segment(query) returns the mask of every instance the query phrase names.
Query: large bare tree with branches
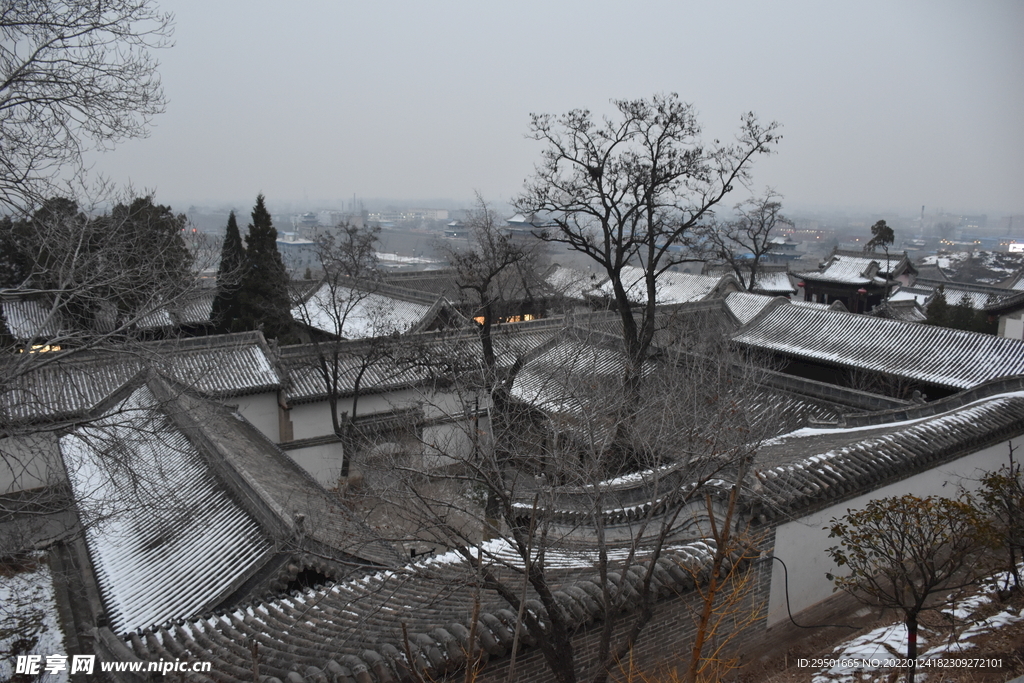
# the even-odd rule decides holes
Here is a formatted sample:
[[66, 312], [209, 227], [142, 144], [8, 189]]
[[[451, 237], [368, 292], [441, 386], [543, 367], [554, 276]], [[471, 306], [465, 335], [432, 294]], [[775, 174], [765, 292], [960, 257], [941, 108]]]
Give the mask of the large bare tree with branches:
[[757, 276], [763, 259], [773, 249], [773, 230], [784, 225], [793, 226], [792, 222], [782, 214], [781, 195], [769, 188], [760, 196], [751, 198], [734, 206], [737, 214], [732, 220], [721, 223], [715, 223], [709, 226], [708, 235], [718, 257], [726, 263], [749, 291], [754, 291], [757, 283]]
[[[589, 110], [574, 110], [564, 115], [532, 114], [530, 137], [545, 144], [539, 165], [514, 205], [522, 212], [544, 214], [555, 226], [539, 234], [546, 240], [563, 244], [591, 258], [604, 269], [610, 279], [614, 302], [622, 320], [623, 336], [629, 361], [628, 376], [636, 379], [654, 337], [657, 282], [660, 273], [685, 260], [698, 227], [711, 220], [715, 207], [735, 189], [749, 181], [751, 164], [758, 155], [772, 153], [779, 138], [777, 123], [762, 124], [752, 112], [743, 116], [739, 133], [731, 144], [705, 143], [692, 105], [681, 101], [675, 93], [646, 99], [613, 101], [617, 115], [597, 122]], [[632, 301], [628, 293], [632, 283], [623, 281], [623, 270], [629, 265], [642, 267], [644, 300]]]
[[470, 232], [468, 248], [461, 249], [448, 243], [439, 242], [434, 248], [452, 267], [457, 285], [475, 308], [475, 317], [480, 326], [480, 334], [484, 364], [492, 376], [496, 367], [492, 330], [504, 314], [507, 302], [528, 297], [533, 273], [537, 264], [538, 252], [535, 244], [523, 243], [502, 232], [496, 216], [481, 195], [477, 192], [475, 208], [468, 212], [465, 222]]
[[32, 2], [4, 1], [0, 7], [0, 134], [0, 202], [10, 208], [28, 208], [53, 191], [53, 183], [62, 172], [77, 174], [83, 169], [83, 153], [92, 148], [104, 150], [123, 140], [146, 136], [151, 118], [164, 110], [165, 100], [152, 50], [169, 46], [173, 28], [173, 16], [159, 11], [152, 0], [110, 0], [102, 2], [79, 0], [39, 0]]

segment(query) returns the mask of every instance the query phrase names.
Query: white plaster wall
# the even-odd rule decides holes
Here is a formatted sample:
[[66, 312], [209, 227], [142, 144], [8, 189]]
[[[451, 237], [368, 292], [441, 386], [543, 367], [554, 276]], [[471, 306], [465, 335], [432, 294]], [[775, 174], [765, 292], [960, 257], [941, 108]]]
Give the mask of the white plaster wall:
[[1017, 339], [1024, 339], [1024, 310], [999, 317], [999, 328], [998, 335], [1002, 337]]
[[[463, 420], [426, 427], [423, 431], [423, 465], [425, 472], [456, 464], [461, 461], [472, 458], [475, 447], [484, 447], [490, 431], [489, 424], [486, 417], [482, 417], [475, 423], [471, 420]], [[474, 444], [474, 429], [478, 432]]]
[[[461, 416], [465, 413], [461, 396], [447, 392], [427, 392], [414, 389], [405, 389], [379, 394], [371, 394], [360, 396], [357, 409], [357, 417], [416, 407], [423, 408], [425, 419], [432, 419], [448, 415]], [[305, 403], [292, 406], [289, 416], [292, 423], [294, 440], [299, 440], [324, 436], [331, 434], [333, 430], [331, 420], [329, 403], [325, 400], [313, 403]], [[351, 398], [341, 398], [338, 403], [339, 412], [351, 412], [352, 404]]]
[[[1008, 445], [1004, 442], [960, 459], [876, 490], [867, 494], [777, 527], [774, 554], [785, 562], [789, 571], [788, 583], [790, 608], [793, 615], [822, 601], [833, 595], [833, 583], [826, 578], [826, 572], [841, 576], [847, 572], [836, 567], [826, 553], [827, 548], [836, 545], [837, 539], [830, 538], [826, 527], [831, 519], [845, 515], [848, 510], [862, 508], [872, 499], [909, 494], [921, 496], [936, 495], [955, 497], [961, 485], [967, 489], [974, 489], [982, 473], [995, 470], [1008, 463]], [[768, 625], [772, 625], [788, 618], [786, 602], [784, 569], [779, 562], [774, 562], [769, 602]]]
[[[326, 399], [318, 402], [298, 404], [291, 407], [289, 416], [293, 426], [293, 439], [298, 440], [326, 436], [333, 432], [329, 403]], [[357, 407], [357, 418], [378, 413], [388, 412], [398, 409], [416, 407], [420, 400], [420, 395], [410, 389], [379, 394], [360, 395]], [[352, 397], [345, 397], [338, 400], [338, 414], [352, 411]]]
[[57, 436], [52, 432], [39, 432], [0, 440], [0, 493], [9, 493], [57, 484], [65, 481], [66, 477], [61, 461]]
[[237, 397], [237, 399], [228, 399], [228, 403], [238, 402], [238, 412], [270, 439], [275, 443], [280, 443], [280, 437], [277, 392], [272, 392]]
[[289, 412], [289, 418], [292, 424], [293, 432], [293, 439], [300, 440], [328, 435], [334, 431], [330, 415], [330, 407], [327, 401], [321, 402], [298, 404], [292, 406]]

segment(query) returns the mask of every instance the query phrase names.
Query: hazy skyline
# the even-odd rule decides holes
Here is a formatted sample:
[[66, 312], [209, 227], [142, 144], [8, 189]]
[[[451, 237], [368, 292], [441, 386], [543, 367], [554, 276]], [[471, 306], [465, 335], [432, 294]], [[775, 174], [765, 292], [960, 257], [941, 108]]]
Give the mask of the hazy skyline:
[[156, 191], [157, 200], [184, 211], [186, 203], [250, 205], [261, 190], [271, 205], [288, 202], [326, 208], [358, 196], [469, 201], [475, 189], [492, 201], [507, 201], [519, 191], [540, 155], [541, 144], [525, 138], [531, 112], [562, 113], [577, 107], [609, 112], [609, 100], [675, 92], [695, 106], [708, 139], [733, 135], [745, 110], [783, 125], [778, 154], [754, 165], [755, 190], [771, 185], [784, 195], [786, 206], [915, 210], [987, 211], [994, 215], [1024, 212], [1024, 2], [750, 2], [698, 3], [670, 2], [472, 3], [468, 2], [310, 3], [287, 7], [266, 2], [163, 0], [159, 7], [176, 15], [175, 47], [157, 52], [168, 105], [147, 139], [125, 142], [112, 152], [91, 155], [95, 169], [118, 183]]

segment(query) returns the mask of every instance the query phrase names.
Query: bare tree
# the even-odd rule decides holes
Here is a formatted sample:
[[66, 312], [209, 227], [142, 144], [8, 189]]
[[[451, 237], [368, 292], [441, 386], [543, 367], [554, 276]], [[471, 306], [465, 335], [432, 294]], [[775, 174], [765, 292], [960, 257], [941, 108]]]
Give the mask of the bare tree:
[[[744, 556], [736, 534], [719, 525], [720, 554], [708, 523], [708, 493], [713, 516], [732, 531], [736, 513], [729, 496], [757, 448], [759, 427], [750, 423], [738, 397], [748, 395], [760, 373], [729, 369], [728, 363], [666, 354], [661, 364], [646, 363], [640, 404], [633, 403], [634, 416], [625, 432], [633, 452], [644, 455], [635, 472], [623, 478], [607, 477], [608, 439], [619, 432], [626, 357], [617, 339], [577, 329], [526, 358], [514, 359], [502, 352], [500, 364], [522, 367], [510, 381], [509, 400], [501, 420], [493, 407], [478, 447], [469, 453], [447, 453], [444, 474], [429, 476], [400, 466], [388, 467], [389, 487], [377, 492], [387, 501], [393, 527], [409, 529], [410, 539], [457, 550], [466, 562], [466, 585], [479, 586], [517, 615], [525, 637], [537, 645], [557, 681], [604, 680], [626, 662], [653, 618], [659, 594], [658, 572], [667, 566], [686, 565], [696, 573], [714, 563], [722, 579]], [[597, 660], [583, 660], [574, 652], [573, 637], [580, 622], [566, 604], [564, 591], [582, 574], [589, 574], [597, 593], [589, 594], [599, 617]], [[437, 394], [454, 391], [470, 402], [479, 395], [479, 386], [455, 377], [438, 385]], [[695, 539], [706, 539], [707, 554], [687, 557], [680, 546]], [[705, 626], [718, 623], [706, 615]], [[708, 597], [712, 604], [725, 592]]]
[[837, 585], [865, 603], [896, 609], [902, 612], [907, 630], [907, 657], [910, 662], [906, 680], [913, 683], [916, 669], [918, 618], [921, 612], [946, 605], [958, 597], [958, 591], [977, 582], [985, 563], [978, 563], [980, 550], [995, 543], [991, 526], [975, 505], [968, 501], [937, 497], [921, 498], [909, 495], [871, 500], [865, 507], [830, 521], [830, 537], [840, 539], [839, 545], [829, 548], [828, 552], [837, 566], [849, 572], [846, 576], [829, 576]]
[[[5, 470], [2, 479], [18, 482], [35, 466], [31, 449], [12, 447], [11, 437], [47, 440], [52, 425], [25, 417], [32, 414], [63, 414], [65, 404], [77, 402], [93, 394], [81, 383], [89, 381], [85, 374], [60, 378], [61, 370], [77, 355], [103, 352], [113, 368], [97, 369], [104, 377], [122, 374], [125, 367], [156, 360], [138, 343], [165, 333], [193, 317], [200, 322], [209, 315], [200, 311], [203, 301], [195, 252], [182, 238], [185, 216], [174, 214], [169, 207], [154, 204], [149, 197], [119, 203], [110, 213], [89, 217], [71, 200], [50, 200], [28, 218], [0, 223], [0, 240], [4, 245], [0, 303], [7, 331], [0, 350], [0, 452]], [[57, 373], [41, 384], [39, 378], [51, 370]]]
[[[744, 115], [734, 144], [704, 143], [693, 107], [671, 93], [646, 99], [613, 101], [618, 116], [597, 122], [588, 110], [574, 110], [562, 116], [532, 114], [530, 137], [545, 144], [540, 163], [515, 205], [521, 212], [546, 214], [555, 227], [540, 234], [544, 240], [561, 243], [591, 258], [604, 269], [610, 280], [615, 305], [621, 317], [623, 337], [629, 361], [628, 377], [635, 382], [654, 337], [657, 282], [660, 273], [687, 259], [686, 250], [691, 244], [697, 228], [711, 219], [714, 208], [738, 185], [747, 184], [754, 157], [772, 152], [779, 138], [777, 123], [762, 125], [753, 113]], [[632, 283], [623, 281], [623, 271], [629, 264], [643, 268], [643, 300], [633, 301], [628, 293]]]
[[737, 218], [721, 225], [711, 224], [708, 234], [718, 257], [726, 262], [749, 291], [754, 291], [761, 260], [772, 250], [775, 227], [786, 225], [793, 226], [792, 222], [781, 214], [781, 196], [769, 187], [761, 196], [749, 199], [736, 205]]
[[476, 193], [476, 208], [469, 212], [465, 222], [470, 232], [469, 249], [460, 249], [443, 242], [434, 247], [451, 264], [458, 287], [469, 296], [476, 309], [475, 317], [479, 325], [484, 364], [492, 377], [496, 367], [492, 329], [507, 312], [508, 302], [529, 297], [533, 270], [536, 265], [537, 251], [534, 246], [523, 244], [502, 233], [497, 223], [497, 218], [479, 193]]
[[[379, 284], [376, 251], [380, 228], [362, 228], [343, 222], [332, 231], [319, 236], [316, 245], [316, 255], [323, 277], [317, 289], [299, 301], [293, 312], [294, 318], [310, 327], [313, 353], [308, 358], [325, 391], [330, 409], [333, 432], [341, 439], [343, 451], [340, 475], [348, 478], [352, 454], [357, 442], [355, 422], [363, 381], [368, 371], [388, 356], [390, 345], [389, 338], [396, 330], [388, 326], [386, 317], [380, 303], [374, 301], [374, 294]], [[357, 346], [337, 342], [348, 334], [366, 339], [365, 343]], [[350, 410], [342, 414], [338, 409], [342, 395], [351, 395]], [[318, 333], [316, 329], [328, 331], [326, 335]]]
[[1009, 447], [1009, 459], [1008, 464], [993, 472], [986, 473], [981, 479], [982, 486], [978, 492], [978, 498], [991, 518], [1002, 547], [1006, 554], [1008, 574], [1013, 578], [1013, 587], [1019, 591], [1023, 586], [1017, 560], [1024, 554], [1024, 475], [1019, 462], [1015, 462], [1014, 455], [1017, 448], [1010, 442]]
[[165, 100], [151, 50], [169, 46], [173, 28], [173, 16], [159, 11], [151, 0], [113, 0], [97, 3], [80, 0], [40, 0], [32, 3], [4, 1], [0, 14], [0, 136], [4, 141], [0, 155], [0, 204], [21, 209], [39, 202], [62, 171], [81, 172], [83, 153], [91, 148], [106, 149], [123, 140], [146, 136], [151, 117], [163, 111]]

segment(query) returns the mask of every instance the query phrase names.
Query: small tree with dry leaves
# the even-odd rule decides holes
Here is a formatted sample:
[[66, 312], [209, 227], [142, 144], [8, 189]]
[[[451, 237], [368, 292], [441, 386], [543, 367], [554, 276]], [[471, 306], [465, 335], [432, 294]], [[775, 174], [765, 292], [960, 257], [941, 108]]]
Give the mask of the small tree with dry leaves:
[[907, 657], [911, 661], [906, 680], [913, 683], [916, 669], [918, 621], [920, 613], [949, 604], [961, 590], [976, 583], [981, 574], [982, 563], [978, 562], [980, 551], [995, 544], [992, 525], [979, 509], [968, 499], [957, 500], [933, 496], [923, 498], [909, 495], [871, 500], [864, 509], [849, 512], [841, 518], [833, 518], [828, 528], [831, 538], [840, 539], [839, 545], [827, 549], [829, 554], [838, 567], [848, 569], [847, 576], [828, 576], [837, 587], [847, 591], [864, 603], [898, 610], [902, 613], [908, 634]]
[[987, 473], [981, 479], [981, 486], [978, 496], [985, 512], [989, 514], [1000, 543], [1005, 552], [1006, 567], [1013, 579], [1015, 588], [1019, 590], [1022, 584], [1018, 561], [1024, 554], [1024, 478], [1020, 464], [1014, 461], [1015, 446], [1010, 442], [1009, 447], [1009, 463], [996, 471]]

